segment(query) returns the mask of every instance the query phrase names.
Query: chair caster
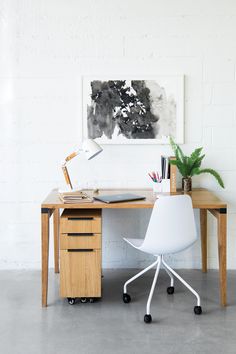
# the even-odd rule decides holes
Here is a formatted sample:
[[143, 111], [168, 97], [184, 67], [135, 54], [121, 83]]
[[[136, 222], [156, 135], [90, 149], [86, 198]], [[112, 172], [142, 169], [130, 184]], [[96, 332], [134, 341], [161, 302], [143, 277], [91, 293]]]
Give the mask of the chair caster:
[[88, 301], [88, 299], [86, 298], [81, 298], [80, 301], [82, 303], [87, 303]]
[[144, 318], [144, 322], [147, 323], [151, 323], [152, 321], [152, 317], [149, 313], [149, 315], [147, 314], [145, 314]]
[[202, 310], [201, 306], [195, 306], [194, 309], [194, 313], [197, 315], [201, 315], [202, 314]]
[[174, 286], [171, 286], [167, 287], [167, 293], [170, 295], [174, 294]]
[[89, 298], [89, 302], [92, 303], [94, 303], [95, 299], [94, 301], [94, 298]]
[[123, 295], [123, 302], [125, 303], [129, 303], [131, 300], [131, 298], [129, 294], [125, 293]]
[[67, 298], [68, 302], [68, 304], [73, 305], [75, 304], [75, 298]]

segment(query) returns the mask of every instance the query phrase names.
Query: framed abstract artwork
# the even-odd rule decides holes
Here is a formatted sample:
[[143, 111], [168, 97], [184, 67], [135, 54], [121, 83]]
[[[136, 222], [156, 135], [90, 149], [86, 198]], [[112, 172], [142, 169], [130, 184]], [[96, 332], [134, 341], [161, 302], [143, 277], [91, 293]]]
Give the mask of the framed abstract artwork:
[[92, 138], [100, 144], [165, 144], [169, 142], [169, 136], [171, 135], [177, 143], [184, 143], [184, 76], [155, 76], [148, 78], [132, 77], [132, 78], [112, 76], [108, 77], [83, 77], [83, 134], [84, 138]]

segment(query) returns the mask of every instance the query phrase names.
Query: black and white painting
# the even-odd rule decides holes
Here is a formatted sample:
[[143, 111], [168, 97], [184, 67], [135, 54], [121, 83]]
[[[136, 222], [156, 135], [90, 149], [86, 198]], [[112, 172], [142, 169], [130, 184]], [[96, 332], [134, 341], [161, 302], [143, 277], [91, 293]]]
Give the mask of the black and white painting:
[[156, 143], [163, 144], [168, 143], [170, 134], [178, 143], [183, 143], [183, 129], [184, 125], [183, 108], [184, 81], [183, 76], [160, 76], [149, 79], [105, 78], [83, 78], [83, 123], [84, 137], [94, 139], [99, 143], [104, 144], [145, 144]]

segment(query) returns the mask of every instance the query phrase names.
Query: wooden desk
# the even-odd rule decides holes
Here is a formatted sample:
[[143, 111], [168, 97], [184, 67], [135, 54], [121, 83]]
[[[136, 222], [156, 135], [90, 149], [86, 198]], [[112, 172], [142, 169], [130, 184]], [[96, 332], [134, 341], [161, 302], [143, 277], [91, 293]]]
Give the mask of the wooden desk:
[[[54, 255], [55, 273], [59, 273], [59, 223], [60, 209], [131, 209], [152, 208], [155, 201], [152, 190], [139, 190], [132, 190], [133, 193], [146, 196], [146, 200], [108, 204], [97, 201], [89, 203], [67, 204], [63, 204], [59, 198], [56, 190], [52, 191], [43, 202], [41, 206], [41, 220], [42, 242], [42, 306], [47, 307], [48, 277], [49, 240], [49, 219], [53, 213], [54, 219]], [[194, 208], [200, 209], [201, 239], [202, 265], [202, 271], [207, 272], [207, 210], [217, 218], [217, 228], [219, 264], [220, 298], [220, 302], [222, 306], [226, 306], [227, 300], [227, 286], [226, 255], [227, 233], [227, 204], [221, 200], [210, 191], [202, 189], [194, 189], [189, 195], [191, 196]], [[100, 190], [100, 194], [117, 194], [126, 192], [128, 190], [116, 190]], [[182, 194], [182, 192], [177, 192], [176, 194]]]

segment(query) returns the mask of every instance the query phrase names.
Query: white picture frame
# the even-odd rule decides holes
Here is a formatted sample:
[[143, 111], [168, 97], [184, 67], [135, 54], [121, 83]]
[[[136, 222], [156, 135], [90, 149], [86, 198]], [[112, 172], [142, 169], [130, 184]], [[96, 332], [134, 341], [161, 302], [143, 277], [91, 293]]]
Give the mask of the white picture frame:
[[[102, 145], [107, 144], [168, 144], [170, 135], [175, 139], [176, 143], [180, 144], [184, 143], [184, 75], [168, 75], [136, 76], [132, 75], [132, 78], [127, 78], [127, 75], [120, 76], [114, 75], [110, 76], [84, 76], [82, 80], [83, 104], [83, 139], [90, 138]], [[123, 99], [121, 104], [119, 101], [119, 96], [123, 97], [127, 100], [128, 94], [132, 102], [128, 102], [122, 112], [121, 106], [125, 104]], [[130, 107], [135, 111], [134, 115], [129, 112]], [[121, 81], [126, 83], [120, 89]], [[139, 127], [134, 129], [132, 124]], [[110, 84], [115, 85], [113, 90]], [[119, 102], [116, 107], [117, 97]], [[133, 87], [139, 87], [135, 91]], [[151, 122], [157, 118], [157, 122]], [[141, 119], [142, 124], [138, 123]], [[125, 124], [127, 120], [129, 125]], [[92, 93], [95, 98], [91, 97]], [[168, 134], [161, 134], [163, 132]], [[128, 127], [127, 131], [124, 130]]]

